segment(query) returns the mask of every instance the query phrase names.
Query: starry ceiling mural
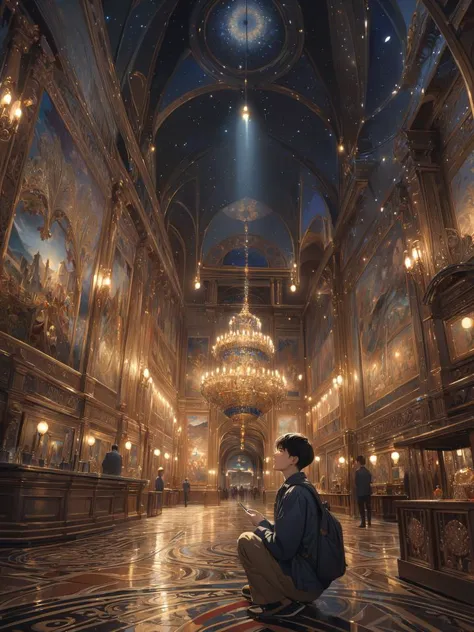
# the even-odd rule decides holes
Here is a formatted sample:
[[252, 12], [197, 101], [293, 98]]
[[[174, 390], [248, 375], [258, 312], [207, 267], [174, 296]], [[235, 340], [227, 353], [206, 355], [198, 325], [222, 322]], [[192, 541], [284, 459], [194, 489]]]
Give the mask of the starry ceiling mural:
[[[109, 33], [110, 47], [129, 115], [146, 157], [154, 164], [153, 176], [167, 221], [186, 246], [189, 271], [201, 257], [227, 249], [237, 262], [243, 226], [235, 209], [246, 206], [265, 210], [266, 216], [254, 221], [255, 261], [263, 261], [257, 245], [273, 246], [280, 260], [291, 266], [295, 256], [292, 244], [303, 237], [311, 244], [328, 242], [337, 217], [341, 188], [342, 163], [348, 156], [371, 160], [395, 134], [409, 105], [409, 92], [402, 82], [409, 27], [416, 4], [416, 0], [164, 0], [103, 0], [104, 19]], [[251, 113], [248, 128], [242, 124], [241, 109], [246, 102]]]

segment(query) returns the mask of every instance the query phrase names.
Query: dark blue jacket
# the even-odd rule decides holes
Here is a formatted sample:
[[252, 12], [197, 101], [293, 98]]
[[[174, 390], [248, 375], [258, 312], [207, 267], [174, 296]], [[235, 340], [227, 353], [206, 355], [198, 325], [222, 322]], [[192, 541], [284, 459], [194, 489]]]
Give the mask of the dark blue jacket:
[[163, 492], [164, 490], [164, 481], [162, 477], [158, 476], [155, 480], [155, 491]]
[[262, 521], [257, 527], [255, 533], [260, 537], [271, 554], [279, 563], [284, 573], [292, 578], [293, 582], [298, 590], [309, 591], [323, 590], [322, 586], [310, 564], [299, 554], [304, 550], [309, 550], [313, 542], [319, 535], [320, 516], [316, 503], [309, 490], [305, 490], [303, 486], [307, 480], [304, 472], [299, 472], [288, 478], [277, 493], [274, 510], [274, 525], [267, 520]]
[[364, 466], [361, 466], [355, 473], [355, 484], [357, 497], [370, 496], [372, 492], [371, 489], [372, 475], [368, 469]]
[[102, 470], [103, 474], [113, 475], [120, 476], [122, 469], [122, 457], [118, 451], [112, 450], [106, 454], [104, 459], [102, 463]]
[[189, 494], [190, 490], [190, 483], [186, 481], [184, 481], [182, 485], [183, 488], [183, 492]]

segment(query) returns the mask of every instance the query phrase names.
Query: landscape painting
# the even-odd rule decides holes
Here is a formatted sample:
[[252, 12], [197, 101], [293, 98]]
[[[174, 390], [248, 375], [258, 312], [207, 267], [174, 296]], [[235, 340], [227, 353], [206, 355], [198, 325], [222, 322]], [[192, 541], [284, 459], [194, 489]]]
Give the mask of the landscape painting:
[[365, 402], [366, 407], [415, 377], [418, 372], [414, 338], [404, 262], [404, 246], [402, 228], [397, 222], [381, 243], [367, 266], [356, 287], [355, 297]]
[[296, 337], [280, 337], [278, 340], [278, 364], [279, 368], [284, 374], [287, 381], [287, 396], [297, 398], [300, 396], [298, 376], [302, 370], [300, 365], [299, 348], [299, 339]]
[[208, 365], [209, 343], [209, 338], [205, 337], [188, 337], [187, 353], [186, 374], [186, 396], [196, 398], [201, 397], [200, 389], [202, 373], [206, 370]]
[[284, 434], [298, 432], [298, 419], [296, 415], [279, 415], [277, 423], [277, 435], [280, 436]]
[[197, 414], [187, 414], [187, 475], [191, 484], [200, 484], [202, 485], [207, 483], [208, 441], [208, 435], [209, 431], [207, 415]]
[[28, 158], [25, 166], [19, 197], [4, 263], [5, 276], [2, 282], [0, 298], [0, 330], [79, 370], [89, 317], [93, 275], [102, 225], [105, 200], [48, 94], [44, 92]]
[[466, 236], [474, 238], [474, 150], [467, 158], [459, 170], [453, 178], [451, 182], [451, 189], [454, 208], [460, 232], [462, 236]]
[[112, 390], [117, 390], [121, 367], [121, 362], [125, 341], [131, 279], [131, 268], [120, 249], [116, 248], [113, 261], [110, 292], [105, 302], [101, 315], [99, 327], [99, 340], [97, 349], [95, 369], [95, 377]]

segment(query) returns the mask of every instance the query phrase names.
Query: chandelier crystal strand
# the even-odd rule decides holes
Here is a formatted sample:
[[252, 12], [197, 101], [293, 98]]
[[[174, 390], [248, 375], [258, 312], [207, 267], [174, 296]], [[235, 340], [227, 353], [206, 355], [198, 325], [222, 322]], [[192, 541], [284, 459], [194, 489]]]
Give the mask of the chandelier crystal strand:
[[230, 319], [228, 332], [218, 336], [216, 342], [212, 348], [212, 352], [217, 364], [217, 369], [203, 374], [201, 382], [201, 393], [210, 404], [215, 406], [240, 427], [240, 446], [243, 451], [245, 443], [245, 429], [249, 422], [257, 420], [282, 402], [286, 394], [286, 380], [279, 371], [270, 368], [275, 352], [274, 344], [271, 337], [261, 333], [261, 321], [249, 311], [248, 221], [244, 221], [244, 226], [245, 239], [244, 244], [245, 259], [244, 278], [244, 301], [240, 313]]

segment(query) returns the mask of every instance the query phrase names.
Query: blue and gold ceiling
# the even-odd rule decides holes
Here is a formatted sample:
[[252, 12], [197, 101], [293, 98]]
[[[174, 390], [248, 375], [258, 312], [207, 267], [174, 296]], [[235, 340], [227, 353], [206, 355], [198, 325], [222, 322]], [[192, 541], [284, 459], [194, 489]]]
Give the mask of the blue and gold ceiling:
[[[247, 200], [266, 213], [254, 223], [254, 261], [269, 261], [268, 251], [258, 253], [258, 247], [274, 249], [275, 259], [293, 265], [295, 243], [322, 244], [331, 237], [340, 204], [342, 163], [348, 156], [371, 159], [380, 155], [380, 148], [394, 137], [409, 104], [409, 90], [402, 82], [409, 27], [417, 0], [201, 0], [103, 0], [104, 19], [108, 29], [111, 51], [129, 115], [147, 160], [153, 162], [156, 186], [168, 223], [188, 249], [195, 248], [198, 254], [186, 253], [190, 276], [196, 260], [228, 248], [219, 261], [238, 261], [242, 226], [234, 212]], [[245, 77], [247, 81], [256, 177], [243, 182], [239, 180], [241, 120], [240, 113], [244, 99]]]

